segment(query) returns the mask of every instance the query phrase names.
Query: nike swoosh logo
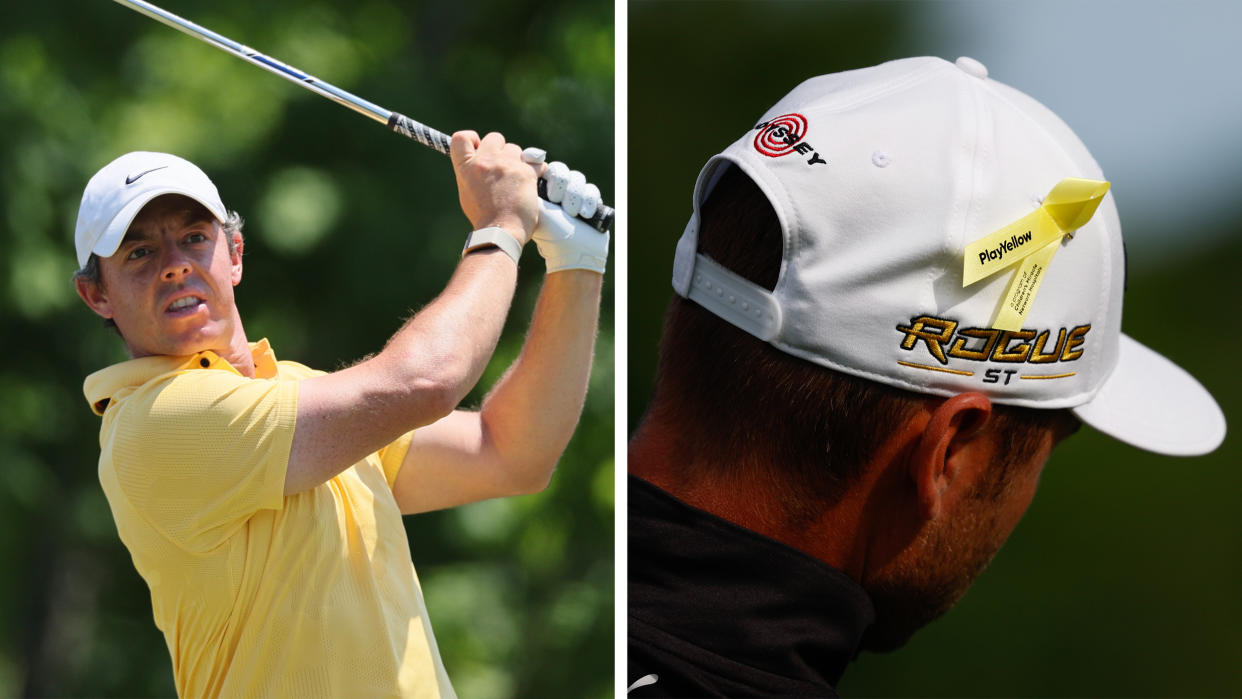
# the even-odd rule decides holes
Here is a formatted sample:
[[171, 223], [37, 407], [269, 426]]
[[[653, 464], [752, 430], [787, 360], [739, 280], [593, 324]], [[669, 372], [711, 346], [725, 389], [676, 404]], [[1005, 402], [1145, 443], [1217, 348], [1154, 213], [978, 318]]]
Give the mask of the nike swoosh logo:
[[658, 674], [649, 674], [632, 683], [627, 690], [627, 694], [638, 688], [654, 684], [658, 681]]
[[141, 172], [137, 174], [128, 176], [124, 184], [129, 185], [146, 175], [157, 170], [164, 169], [169, 166], [160, 166], [162, 167], [153, 168], [146, 171]]

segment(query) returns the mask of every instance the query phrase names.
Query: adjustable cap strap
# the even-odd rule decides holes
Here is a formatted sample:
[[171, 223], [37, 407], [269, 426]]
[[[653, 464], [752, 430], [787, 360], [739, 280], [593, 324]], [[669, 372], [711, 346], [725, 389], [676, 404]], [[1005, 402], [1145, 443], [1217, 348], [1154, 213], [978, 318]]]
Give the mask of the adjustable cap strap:
[[694, 269], [697, 244], [698, 215], [696, 211], [691, 217], [685, 229], [676, 246], [672, 277], [672, 285], [676, 293], [683, 297], [688, 297], [691, 284], [691, 279]]
[[674, 266], [673, 285], [678, 294], [695, 302], [726, 321], [764, 341], [770, 341], [778, 335], [781, 325], [782, 315], [779, 303], [771, 293], [734, 273], [702, 254], [697, 254], [691, 245], [686, 245], [687, 236], [683, 236], [678, 245]]

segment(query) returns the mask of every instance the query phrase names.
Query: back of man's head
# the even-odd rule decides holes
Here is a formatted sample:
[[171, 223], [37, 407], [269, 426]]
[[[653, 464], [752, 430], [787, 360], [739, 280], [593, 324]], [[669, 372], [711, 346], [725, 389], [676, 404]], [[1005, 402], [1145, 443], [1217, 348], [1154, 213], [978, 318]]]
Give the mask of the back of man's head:
[[1119, 217], [1100, 167], [1065, 123], [1029, 96], [991, 79], [978, 61], [912, 58], [806, 80], [758, 118], [751, 130], [706, 163], [695, 186], [692, 215], [678, 244], [673, 269], [674, 300], [667, 315], [654, 397], [630, 445], [630, 470], [688, 504], [791, 546], [845, 574], [864, 588], [876, 613], [860, 646], [877, 651], [895, 648], [962, 595], [1026, 512], [1049, 452], [1080, 421], [1142, 449], [1173, 455], [1203, 454], [1219, 446], [1225, 431], [1224, 416], [1206, 389], [1177, 366], [1120, 332], [1125, 263]]
[[1119, 218], [1100, 167], [1065, 123], [1031, 97], [991, 79], [978, 61], [916, 58], [806, 80], [761, 116], [751, 130], [706, 164], [695, 187], [693, 214], [677, 247], [672, 284], [677, 293], [666, 320], [654, 397], [635, 442], [666, 426], [663, 452], [688, 466], [666, 468], [664, 482], [696, 482], [749, 470], [767, 476], [795, 521], [834, 501], [894, 428], [921, 406], [960, 394], [979, 393], [996, 407], [989, 421], [1018, 453], [1029, 435], [1069, 421], [1066, 412], [1112, 436], [1151, 451], [1179, 455], [1207, 453], [1224, 439], [1224, 418], [1211, 396], [1182, 369], [1119, 332], [1125, 269]]
[[[722, 319], [695, 302], [678, 296], [670, 304], [661, 341], [655, 392], [646, 418], [679, 435], [672, 447], [673, 476], [687, 484], [729, 483], [740, 477], [749, 482], [767, 482], [770, 496], [782, 502], [783, 527], [799, 528], [836, 502], [898, 425], [933, 398], [817, 365], [778, 349]], [[771, 204], [755, 183], [738, 168], [728, 168], [702, 205], [697, 251], [732, 272], [767, 290], [775, 289], [782, 265], [781, 225]], [[995, 406], [988, 427], [1003, 435], [1005, 455], [1029, 454], [1033, 442], [1050, 429], [1063, 428], [1077, 421], [1067, 411]], [[1011, 459], [997, 464], [992, 488], [1004, 488]]]

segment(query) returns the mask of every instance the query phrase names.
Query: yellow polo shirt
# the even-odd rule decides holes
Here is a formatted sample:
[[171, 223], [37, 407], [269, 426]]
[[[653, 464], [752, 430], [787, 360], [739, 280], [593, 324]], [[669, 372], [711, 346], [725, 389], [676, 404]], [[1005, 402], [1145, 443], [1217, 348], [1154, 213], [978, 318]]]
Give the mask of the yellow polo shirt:
[[246, 378], [210, 350], [187, 357], [146, 357], [115, 365], [88, 376], [83, 389], [92, 408], [101, 418], [99, 475], [120, 536], [151, 591], [154, 620], [166, 637], [178, 692], [181, 696], [376, 697], [455, 697], [437, 649], [400, 514], [390, 488], [409, 446], [409, 434], [314, 489], [284, 498], [283, 487], [297, 411], [298, 381], [323, 373], [276, 358], [265, 340], [251, 344], [258, 378]]

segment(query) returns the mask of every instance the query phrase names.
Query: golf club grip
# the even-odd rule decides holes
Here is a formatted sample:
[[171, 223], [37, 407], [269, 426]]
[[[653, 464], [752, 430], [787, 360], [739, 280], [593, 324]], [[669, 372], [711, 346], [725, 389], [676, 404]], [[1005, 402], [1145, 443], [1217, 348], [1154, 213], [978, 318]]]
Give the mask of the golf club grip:
[[387, 123], [390, 129], [437, 151], [447, 155], [450, 151], [450, 139], [448, 135], [396, 112], [392, 112]]
[[[449, 154], [449, 136], [397, 112], [391, 112], [387, 124], [391, 130], [444, 154]], [[615, 214], [614, 209], [600, 202], [593, 217], [589, 218], [578, 216], [579, 219], [587, 223], [600, 232], [611, 232]], [[546, 180], [538, 179], [538, 196], [548, 201]]]

